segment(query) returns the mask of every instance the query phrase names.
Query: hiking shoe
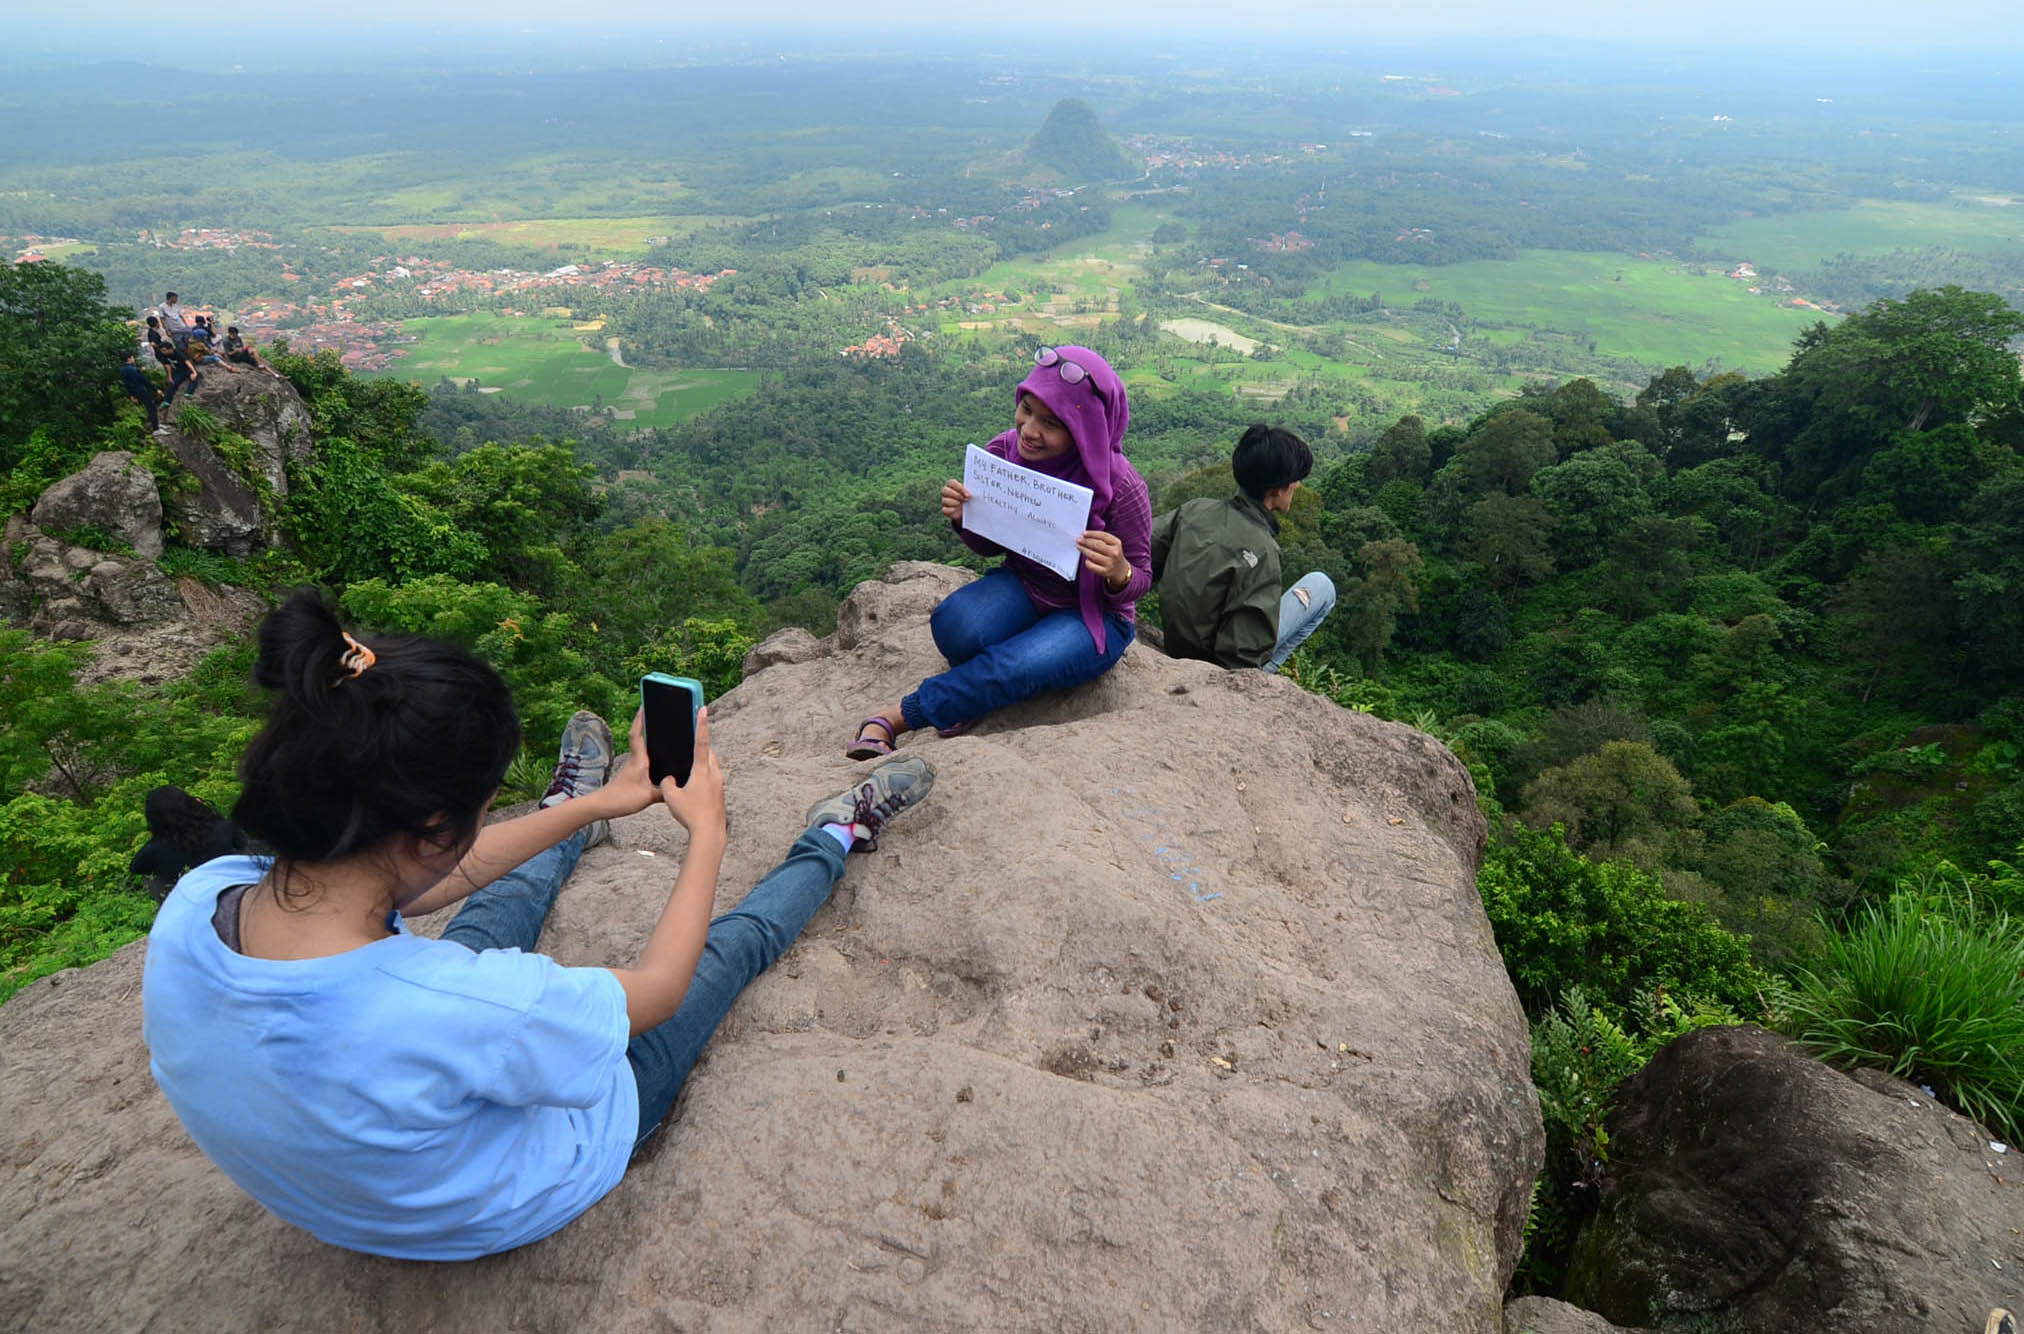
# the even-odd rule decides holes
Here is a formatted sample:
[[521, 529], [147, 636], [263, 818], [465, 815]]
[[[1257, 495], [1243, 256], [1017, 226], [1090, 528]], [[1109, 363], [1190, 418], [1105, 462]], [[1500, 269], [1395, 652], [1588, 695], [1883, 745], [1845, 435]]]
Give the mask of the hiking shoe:
[[[550, 783], [539, 802], [543, 808], [596, 791], [607, 781], [614, 759], [614, 745], [611, 731], [602, 719], [590, 711], [578, 711], [571, 718], [563, 734], [557, 763]], [[609, 838], [609, 821], [600, 819], [585, 827], [585, 849], [594, 846]]]
[[1985, 1328], [1985, 1334], [2018, 1334], [2018, 1324], [2015, 1318], [2008, 1310], [1997, 1308], [1990, 1312]]
[[874, 769], [863, 781], [808, 810], [806, 823], [809, 828], [830, 824], [862, 826], [869, 833], [853, 845], [850, 851], [876, 851], [878, 835], [889, 821], [919, 802], [931, 791], [936, 777], [932, 766], [924, 759], [910, 755], [888, 761]]

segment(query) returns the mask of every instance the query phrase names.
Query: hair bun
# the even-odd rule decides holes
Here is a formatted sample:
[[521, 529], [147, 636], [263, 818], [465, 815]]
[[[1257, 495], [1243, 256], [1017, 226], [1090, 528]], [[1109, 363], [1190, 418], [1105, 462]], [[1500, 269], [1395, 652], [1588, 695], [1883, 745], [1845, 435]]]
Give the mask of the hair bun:
[[295, 592], [270, 614], [259, 631], [259, 652], [253, 673], [255, 683], [265, 688], [280, 691], [306, 703], [316, 703], [339, 673], [339, 660], [347, 648], [339, 620], [320, 594], [308, 589]]

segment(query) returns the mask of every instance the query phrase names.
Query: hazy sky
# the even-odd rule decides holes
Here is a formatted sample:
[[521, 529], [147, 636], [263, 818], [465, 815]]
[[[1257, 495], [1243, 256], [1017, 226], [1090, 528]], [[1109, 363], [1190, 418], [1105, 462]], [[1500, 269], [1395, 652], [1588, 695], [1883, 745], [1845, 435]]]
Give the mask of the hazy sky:
[[[1449, 36], [1575, 35], [1611, 41], [1686, 42], [1698, 46], [1734, 45], [1762, 57], [1766, 43], [1801, 43], [1811, 46], [2019, 48], [2018, 0], [1717, 0], [1420, 0], [1331, 4], [1321, 0], [1092, 0], [1071, 4], [955, 6], [939, 0], [750, 0], [740, 5], [682, 0], [449, 0], [256, 0], [230, 5], [163, 8], [156, 0], [90, 0], [64, 16], [77, 23], [118, 22], [198, 24], [228, 16], [234, 27], [399, 24], [556, 25], [561, 15], [573, 30], [602, 25], [722, 24], [728, 15], [755, 22], [917, 26], [948, 30], [959, 22], [982, 27], [1017, 26], [1031, 33], [1036, 50], [1074, 39], [1075, 32], [1141, 28], [1158, 35], [1186, 28], [1242, 31], [1266, 39], [1324, 32], [1389, 40]], [[0, 0], [0, 16], [30, 9], [32, 0]], [[40, 18], [63, 13], [36, 3]]]

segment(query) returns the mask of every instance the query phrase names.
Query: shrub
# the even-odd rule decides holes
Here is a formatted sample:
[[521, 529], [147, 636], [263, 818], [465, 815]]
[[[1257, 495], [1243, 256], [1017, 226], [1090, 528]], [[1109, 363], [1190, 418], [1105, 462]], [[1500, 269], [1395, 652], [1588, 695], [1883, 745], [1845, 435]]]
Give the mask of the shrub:
[[84, 646], [44, 644], [19, 631], [0, 630], [0, 715], [10, 720], [0, 735], [0, 788], [11, 794], [0, 807], [0, 1000], [46, 972], [93, 962], [147, 931], [155, 908], [126, 869], [145, 836], [145, 793], [161, 783], [173, 783], [226, 810], [237, 792], [235, 761], [257, 724], [245, 683], [251, 646], [214, 651], [183, 679], [160, 689], [124, 684], [77, 685], [76, 676], [90, 654]]
[[1819, 969], [1798, 971], [1784, 1026], [1802, 1045], [1824, 1060], [1843, 1066], [1870, 1066], [1933, 1088], [1943, 1100], [2014, 1141], [2024, 1138], [2024, 922], [1951, 889], [1937, 876], [1920, 886], [1904, 886], [1887, 901], [1858, 914], [1846, 931], [1829, 933]]
[[703, 684], [706, 701], [713, 701], [742, 682], [744, 657], [757, 641], [734, 620], [689, 618], [659, 634], [626, 662], [633, 676], [659, 671], [693, 678]]
[[1572, 851], [1559, 827], [1543, 832], [1514, 826], [1487, 851], [1477, 884], [1504, 960], [1527, 1014], [1540, 1015], [1570, 987], [1581, 986], [1596, 1006], [1621, 1015], [1640, 992], [1659, 988], [1747, 1011], [1754, 1010], [1766, 977], [1749, 958], [1748, 942], [1717, 925], [1703, 904], [1672, 900], [1658, 877], [1623, 861], [1590, 862]]

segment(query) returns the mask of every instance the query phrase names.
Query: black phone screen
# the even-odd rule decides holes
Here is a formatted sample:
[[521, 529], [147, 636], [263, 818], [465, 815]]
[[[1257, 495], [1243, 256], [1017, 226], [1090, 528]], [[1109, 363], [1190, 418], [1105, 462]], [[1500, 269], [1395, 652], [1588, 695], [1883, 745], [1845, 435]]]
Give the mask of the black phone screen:
[[641, 683], [650, 776], [657, 787], [665, 777], [673, 776], [679, 785], [685, 785], [691, 774], [694, 757], [694, 695], [685, 687], [647, 680]]

